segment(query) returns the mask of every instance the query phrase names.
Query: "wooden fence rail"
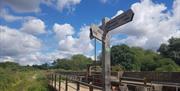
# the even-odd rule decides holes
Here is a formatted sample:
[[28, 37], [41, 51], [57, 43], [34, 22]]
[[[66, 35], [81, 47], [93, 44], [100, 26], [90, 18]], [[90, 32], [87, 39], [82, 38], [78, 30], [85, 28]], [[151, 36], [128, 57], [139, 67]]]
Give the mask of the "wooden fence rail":
[[[94, 91], [94, 89], [97, 89], [102, 90], [103, 86], [102, 88], [103, 83], [101, 77], [102, 74], [101, 74], [97, 72], [93, 75], [93, 73], [89, 76], [88, 74], [87, 76], [85, 72], [65, 72], [58, 72], [51, 74], [49, 77], [50, 83], [53, 87], [57, 89], [57, 91], [61, 91], [62, 85], [63, 82], [63, 87], [64, 87], [63, 91], [68, 91], [69, 88], [74, 89], [74, 91], [82, 91], [82, 86], [84, 86], [88, 88], [88, 91]], [[142, 71], [143, 75], [139, 72], [134, 72], [134, 75], [133, 72], [126, 72], [126, 73], [122, 75], [118, 73], [113, 73], [113, 77], [117, 77], [116, 78], [115, 80], [111, 80], [111, 87], [115, 86], [116, 87], [122, 86], [125, 84], [126, 84], [130, 87], [137, 87], [135, 86], [150, 88], [148, 89], [152, 89], [152, 83], [155, 84], [160, 84], [163, 86], [162, 91], [169, 91], [172, 89], [177, 89], [171, 91], [180, 91], [180, 81], [179, 83], [175, 83], [163, 82], [162, 79], [161, 77], [160, 80], [159, 82], [158, 79], [154, 77], [158, 77], [159, 78], [161, 74], [165, 74], [164, 72], [156, 73], [150, 72], [152, 76], [153, 77], [146, 76], [150, 73], [145, 74], [143, 73], [147, 73]], [[166, 75], [173, 77], [172, 76], [174, 75], [178, 81], [180, 76], [179, 73], [168, 73]], [[168, 82], [170, 78], [166, 76], [168, 79]], [[132, 82], [137, 82], [135, 83], [130, 83]], [[169, 90], [164, 90], [166, 89], [171, 89]], [[157, 91], [155, 90], [150, 90], [153, 91]], [[166, 82], [167, 80], [167, 79], [165, 80]], [[70, 85], [74, 84], [73, 85], [73, 86]], [[140, 74], [141, 76], [139, 76]], [[162, 82], [160, 82], [161, 80]], [[156, 83], [157, 82], [159, 83]], [[139, 84], [140, 83], [142, 84]]]

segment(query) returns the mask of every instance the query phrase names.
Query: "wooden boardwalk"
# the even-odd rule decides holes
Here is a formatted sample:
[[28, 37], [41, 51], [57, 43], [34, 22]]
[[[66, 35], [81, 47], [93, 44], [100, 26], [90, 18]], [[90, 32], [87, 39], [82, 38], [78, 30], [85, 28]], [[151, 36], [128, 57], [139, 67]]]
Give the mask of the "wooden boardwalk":
[[[180, 91], [180, 83], [161, 82], [155, 81], [151, 81], [145, 78], [141, 78], [125, 77], [121, 77], [113, 75], [112, 77], [111, 75], [111, 85], [112, 91], [120, 91], [116, 89], [124, 89], [128, 87], [129, 91]], [[95, 77], [91, 77], [88, 79], [87, 80], [86, 76], [81, 75], [72, 73], [63, 75], [59, 74], [55, 73], [57, 74], [52, 74], [48, 77], [50, 77], [50, 85], [56, 89], [56, 91], [102, 91], [103, 88], [94, 84], [101, 84], [101, 81], [100, 81], [96, 79], [100, 79], [99, 77], [95, 78], [96, 76], [95, 74]], [[94, 83], [93, 84], [85, 83], [87, 82], [86, 80], [90, 81], [90, 83]], [[60, 81], [60, 85], [59, 83]], [[56, 87], [55, 86], [56, 84]], [[142, 89], [144, 90], [141, 90]]]
[[[77, 84], [75, 83], [70, 82], [68, 83], [68, 87], [67, 91], [77, 91]], [[65, 81], [61, 82], [60, 90], [59, 89], [59, 82], [56, 82], [56, 89], [57, 91], [65, 91], [66, 85], [65, 86]], [[82, 85], [80, 85], [79, 91], [90, 91], [88, 86]], [[103, 90], [93, 89], [93, 91], [101, 91]], [[50, 85], [54, 87], [55, 89], [54, 85], [53, 83], [52, 85], [52, 81]]]

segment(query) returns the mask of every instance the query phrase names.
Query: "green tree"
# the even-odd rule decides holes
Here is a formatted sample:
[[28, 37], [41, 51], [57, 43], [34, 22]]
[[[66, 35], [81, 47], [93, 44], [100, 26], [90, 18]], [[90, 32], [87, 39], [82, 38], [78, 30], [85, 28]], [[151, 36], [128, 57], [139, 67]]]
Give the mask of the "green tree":
[[58, 68], [66, 70], [82, 70], [86, 69], [87, 65], [87, 64], [91, 64], [92, 62], [92, 60], [91, 59], [86, 57], [86, 56], [78, 54], [79, 55], [75, 55], [73, 56], [69, 59], [63, 58], [65, 59], [58, 59], [54, 61], [53, 65], [55, 65], [52, 67], [57, 69]]
[[131, 48], [126, 45], [115, 45], [117, 46], [113, 46], [111, 49], [111, 62], [112, 66], [117, 65], [123, 66], [125, 70], [132, 70], [133, 69], [133, 65], [131, 64], [134, 64], [134, 53], [129, 49]]
[[179, 67], [175, 62], [168, 58], [164, 58], [160, 60], [159, 60], [157, 64], [160, 66], [156, 68], [156, 71], [167, 72], [173, 72], [178, 71], [179, 73], [179, 70], [180, 72]]
[[72, 69], [79, 70], [86, 69], [87, 68], [87, 64], [91, 64], [92, 62], [92, 60], [91, 59], [86, 57], [86, 56], [78, 54], [79, 55], [75, 55], [71, 57], [72, 63]]
[[125, 70], [138, 71], [179, 71], [179, 67], [172, 59], [166, 58], [165, 57], [158, 54], [158, 53], [151, 50], [145, 50], [141, 48], [137, 47], [129, 47], [126, 45], [116, 45], [111, 48], [111, 58], [113, 69], [114, 70], [121, 69]]
[[180, 65], [180, 38], [175, 38], [171, 37], [173, 38], [169, 39], [168, 43], [169, 41], [169, 44], [161, 44], [160, 48], [158, 50], [163, 57], [169, 58], [173, 59], [176, 63]]

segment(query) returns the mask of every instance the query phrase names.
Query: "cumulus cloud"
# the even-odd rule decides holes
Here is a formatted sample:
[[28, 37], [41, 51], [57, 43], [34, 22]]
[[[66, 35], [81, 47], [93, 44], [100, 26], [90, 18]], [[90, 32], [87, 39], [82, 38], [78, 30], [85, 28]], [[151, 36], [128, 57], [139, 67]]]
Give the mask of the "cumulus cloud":
[[79, 33], [79, 37], [77, 41], [76, 45], [78, 49], [79, 50], [86, 54], [89, 54], [94, 48], [89, 37], [89, 32], [90, 34], [89, 29], [91, 27], [87, 26], [83, 26], [83, 28], [82, 26]]
[[77, 40], [72, 37], [73, 36], [68, 36], [63, 40], [59, 41], [59, 44], [60, 48], [59, 49], [63, 51], [72, 51], [73, 49], [73, 47], [76, 41]]
[[61, 11], [65, 9], [74, 10], [74, 6], [80, 3], [82, 1], [80, 0], [2, 0], [1, 2], [0, 0], [1, 5], [0, 3], [0, 7], [7, 6], [11, 7], [14, 11], [22, 13], [31, 12], [40, 12], [41, 10], [41, 9], [40, 5], [43, 4], [47, 5], [48, 6], [54, 7], [54, 6], [59, 10]]
[[10, 14], [8, 10], [6, 9], [0, 9], [0, 14], [1, 12], [0, 17], [1, 18], [8, 22], [20, 21], [24, 21], [35, 18], [31, 16], [17, 16]]
[[[168, 8], [163, 4], [155, 3], [150, 0], [143, 0], [140, 2], [134, 3], [131, 7], [135, 14], [133, 21], [116, 29], [111, 32], [112, 34], [116, 34], [121, 33], [127, 35], [128, 37], [122, 40], [117, 40], [119, 39], [114, 40], [117, 41], [114, 43], [125, 43], [131, 46], [137, 46], [142, 47], [146, 49], [151, 49], [155, 50], [159, 47], [161, 43], [167, 42], [167, 40], [173, 36], [178, 37], [180, 37], [180, 25], [179, 20], [180, 10], [179, 6], [180, 6], [179, 0], [175, 0], [173, 6], [173, 10], [171, 11], [166, 9]], [[121, 9], [120, 12], [122, 12]]]
[[0, 62], [8, 62], [6, 61], [11, 62], [15, 62], [20, 64], [21, 65], [31, 65], [38, 64], [39, 65], [45, 63], [52, 63], [54, 59], [59, 58], [64, 58], [59, 55], [61, 54], [55, 54], [55, 52], [53, 53], [45, 54], [38, 52], [33, 52], [35, 53], [31, 53], [27, 55], [28, 54], [23, 55], [13, 56], [6, 56], [0, 57]]
[[46, 31], [45, 32], [45, 27], [46, 27], [44, 22], [42, 20], [38, 19], [30, 19], [32, 20], [28, 20], [26, 23], [25, 21], [21, 29], [19, 29], [23, 32], [24, 32], [35, 35], [45, 33]]
[[14, 58], [13, 58], [9, 56], [2, 56], [4, 57], [0, 57], [0, 62], [14, 62], [15, 61]]
[[20, 31], [17, 29], [10, 28], [6, 26], [0, 26], [0, 62], [10, 61], [13, 62], [17, 62], [21, 64], [22, 65], [29, 65], [46, 63], [50, 63], [54, 60], [58, 58], [68, 58], [76, 54], [83, 54], [89, 57], [92, 57], [91, 52], [93, 49], [93, 47], [89, 38], [89, 26], [83, 26], [80, 30], [80, 34], [79, 32], [76, 36], [74, 33], [75, 31], [73, 27], [69, 24], [56, 24], [58, 23], [54, 24], [53, 30], [58, 38], [57, 40], [59, 41], [59, 46], [58, 50], [52, 51], [53, 52], [43, 53], [41, 52], [42, 46], [42, 42], [36, 37], [29, 33], [27, 33]]
[[[93, 49], [93, 47], [89, 38], [89, 26], [85, 26], [81, 28], [79, 33], [78, 33], [77, 37], [74, 37], [74, 28], [69, 24], [61, 24], [63, 25], [58, 24], [54, 24], [53, 30], [54, 28], [55, 34], [56, 32], [56, 36], [59, 36], [59, 50], [62, 54], [71, 55], [78, 54], [82, 54], [89, 55], [89, 54]], [[59, 31], [56, 31], [55, 30], [58, 30]]]
[[17, 21], [18, 20], [22, 20], [23, 18], [24, 17], [10, 15], [8, 11], [4, 9], [2, 9], [1, 11], [0, 9], [1, 15], [0, 13], [0, 18], [2, 18], [7, 21], [10, 22]]
[[73, 9], [73, 5], [74, 6], [80, 3], [82, 1], [80, 0], [57, 0], [57, 5], [58, 9], [62, 11], [62, 10], [66, 8], [69, 9]]
[[13, 62], [17, 62], [21, 64], [22, 65], [26, 65], [41, 64], [47, 62], [51, 62], [52, 56], [50, 56], [50, 57], [45, 54], [40, 53], [42, 45], [42, 41], [36, 37], [30, 34], [21, 32], [17, 29], [10, 28], [6, 26], [0, 26], [0, 62], [10, 61]]
[[17, 62], [20, 63], [22, 65], [31, 65], [38, 64], [39, 65], [45, 63], [52, 63], [53, 61], [50, 55], [43, 54], [39, 52], [35, 52], [37, 53], [33, 53], [28, 55], [20, 56], [19, 56], [15, 58], [19, 61]]
[[41, 45], [41, 41], [35, 37], [31, 35], [24, 33], [17, 31], [19, 30], [14, 29], [4, 26], [0, 26], [0, 56], [15, 56], [27, 54], [38, 51], [40, 49]]
[[58, 40], [66, 38], [66, 36], [72, 36], [70, 35], [74, 34], [74, 28], [69, 24], [59, 24], [55, 23], [53, 27], [53, 31], [55, 32], [56, 36], [58, 39]]
[[[74, 33], [75, 31], [73, 27], [69, 24], [56, 24], [58, 23], [54, 24], [53, 30], [55, 33], [58, 41], [59, 41], [58, 45], [59, 45], [58, 49], [54, 51], [46, 53], [42, 53], [41, 51], [42, 43], [38, 38], [28, 33], [25, 33], [16, 29], [13, 29], [5, 26], [1, 26], [0, 28], [1, 32], [0, 42], [0, 62], [10, 61], [19, 63], [22, 65], [29, 65], [47, 63], [52, 63], [53, 61], [54, 60], [58, 58], [69, 58], [73, 55], [78, 54], [83, 54], [89, 57], [93, 56], [92, 55], [91, 52], [93, 49], [93, 47], [89, 38], [89, 26], [84, 26], [80, 28], [80, 32], [76, 35]], [[13, 47], [12, 45], [13, 43]]]
[[8, 5], [9, 6], [14, 10], [18, 12], [39, 12], [40, 11], [40, 7], [39, 6], [41, 2], [41, 0], [3, 0], [3, 3]]

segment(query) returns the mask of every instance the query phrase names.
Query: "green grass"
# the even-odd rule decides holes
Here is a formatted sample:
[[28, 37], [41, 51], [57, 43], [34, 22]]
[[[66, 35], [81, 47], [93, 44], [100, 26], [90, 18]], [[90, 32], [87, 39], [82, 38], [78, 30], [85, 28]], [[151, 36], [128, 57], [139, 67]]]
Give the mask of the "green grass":
[[45, 75], [43, 71], [39, 70], [23, 70], [25, 71], [19, 70], [14, 70], [7, 68], [0, 68], [0, 91], [48, 91], [48, 82]]

